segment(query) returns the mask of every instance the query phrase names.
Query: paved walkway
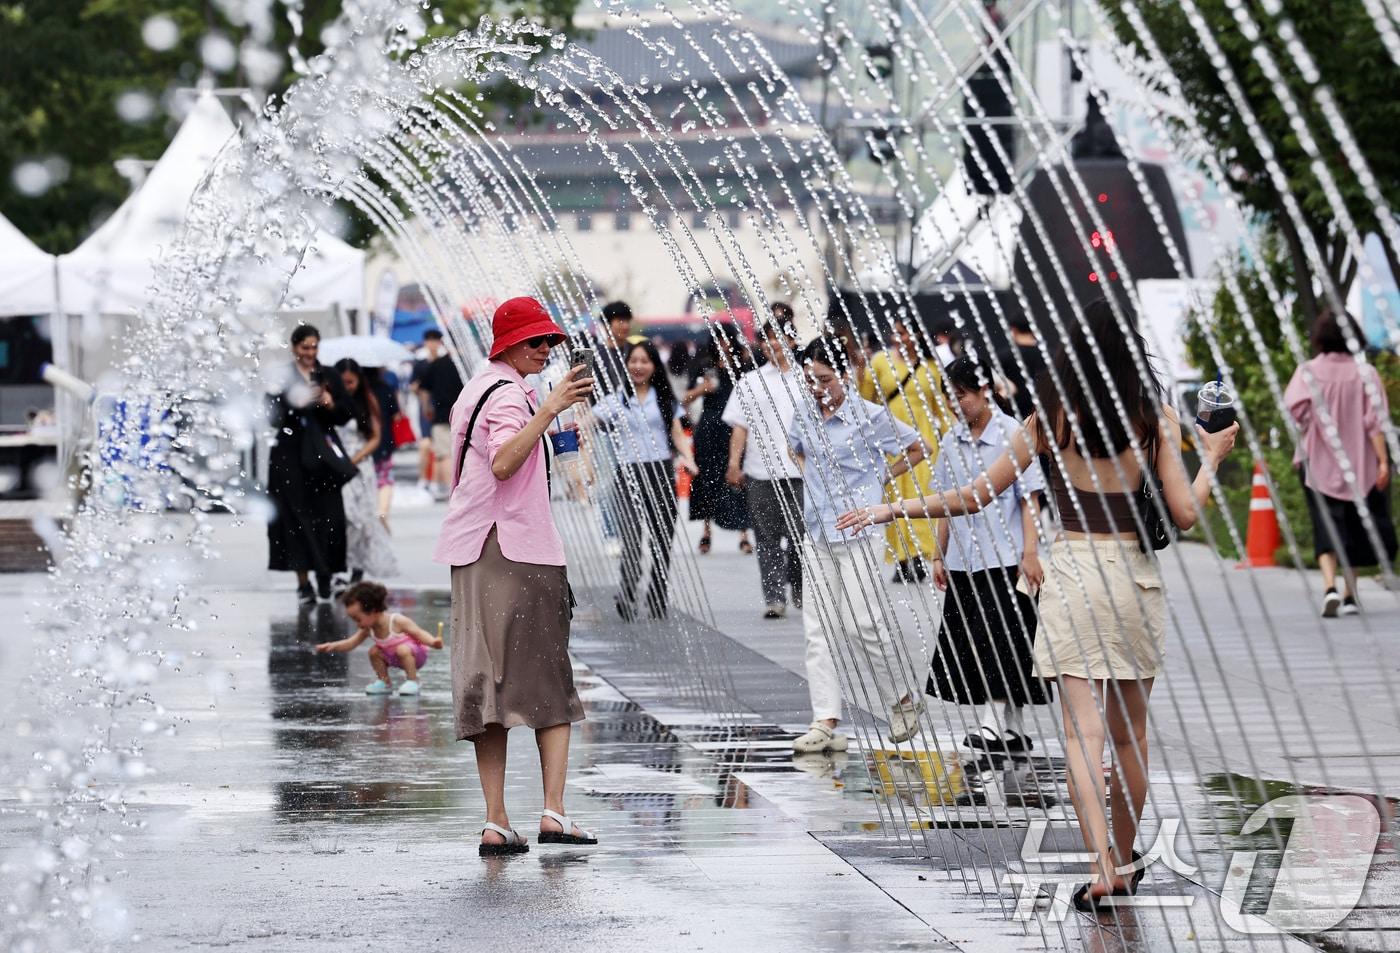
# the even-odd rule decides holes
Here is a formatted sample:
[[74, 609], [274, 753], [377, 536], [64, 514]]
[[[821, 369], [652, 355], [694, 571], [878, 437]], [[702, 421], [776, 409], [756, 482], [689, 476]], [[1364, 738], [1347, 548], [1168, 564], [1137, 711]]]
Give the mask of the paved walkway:
[[[1178, 848], [1200, 871], [1186, 879], [1154, 869], [1152, 892], [1193, 897], [1193, 908], [1136, 911], [1105, 925], [1071, 913], [1064, 921], [1012, 921], [1013, 891], [998, 887], [1033, 821], [1051, 820], [1044, 849], [1074, 850], [1077, 836], [1065, 820], [1053, 725], [1047, 708], [1035, 760], [966, 765], [964, 803], [944, 806], [909, 796], [885, 810], [861, 754], [794, 765], [787, 742], [807, 718], [799, 620], [763, 621], [753, 558], [738, 554], [734, 536], [719, 532], [714, 554], [694, 560], [684, 538], [678, 550], [677, 615], [665, 624], [622, 625], [608, 610], [606, 571], [584, 578], [573, 648], [589, 718], [574, 737], [569, 795], [572, 812], [605, 836], [597, 850], [535, 847], [525, 857], [482, 863], [473, 848], [482, 813], [470, 746], [452, 741], [446, 657], [430, 659], [419, 699], [366, 698], [367, 657], [315, 656], [308, 645], [348, 630], [339, 609], [296, 610], [290, 578], [266, 574], [261, 530], [223, 519], [216, 530], [224, 556], [208, 566], [203, 592], [220, 618], [171, 648], [181, 675], [162, 678], [153, 692], [179, 732], [151, 736], [145, 757], [156, 770], [133, 800], [148, 827], [130, 839], [116, 882], [149, 951], [237, 945], [280, 950], [367, 949], [389, 943], [441, 950], [795, 950], [1281, 949], [1297, 942], [1221, 933], [1215, 897], [1240, 822], [1260, 800], [1299, 785], [1394, 795], [1400, 786], [1395, 697], [1400, 607], [1376, 589], [1368, 616], [1319, 627], [1302, 581], [1286, 572], [1233, 573], [1190, 546], [1166, 564], [1179, 613], [1176, 649], [1152, 712], [1162, 741], [1154, 766], [1152, 816], [1186, 820]], [[398, 606], [431, 628], [445, 616], [445, 572], [427, 560], [439, 508], [399, 512], [394, 535], [405, 572], [393, 583]], [[1390, 852], [1374, 870], [1366, 906], [1330, 939], [1372, 949], [1396, 948], [1396, 869]], [[515, 825], [523, 831], [536, 824], [538, 777], [528, 733], [516, 732], [508, 787]], [[0, 680], [0, 717], [11, 726], [25, 702], [15, 691], [25, 655], [10, 639]], [[928, 745], [955, 760], [962, 719], [955, 709], [930, 713]], [[2, 577], [0, 609], [15, 619], [41, 579]], [[23, 843], [26, 822], [1, 786], [0, 848]], [[0, 764], [27, 758], [22, 737], [0, 735]], [[916, 625], [905, 628], [911, 658], [924, 652]]]

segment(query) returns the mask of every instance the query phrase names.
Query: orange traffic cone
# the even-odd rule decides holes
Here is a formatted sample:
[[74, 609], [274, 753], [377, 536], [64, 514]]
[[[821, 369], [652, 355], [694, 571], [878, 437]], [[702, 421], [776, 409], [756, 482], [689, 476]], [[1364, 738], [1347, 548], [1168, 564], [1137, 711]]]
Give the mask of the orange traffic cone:
[[1275, 566], [1274, 552], [1280, 544], [1281, 534], [1273, 502], [1269, 494], [1262, 462], [1256, 462], [1253, 475], [1249, 518], [1247, 530], [1247, 555], [1245, 560], [1238, 564], [1237, 568], [1251, 567], [1260, 568]]

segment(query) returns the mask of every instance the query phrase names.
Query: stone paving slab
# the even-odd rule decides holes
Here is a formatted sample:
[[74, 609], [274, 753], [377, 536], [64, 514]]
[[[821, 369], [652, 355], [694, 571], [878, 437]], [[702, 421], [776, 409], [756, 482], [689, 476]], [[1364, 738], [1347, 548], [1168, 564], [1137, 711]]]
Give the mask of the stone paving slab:
[[[305, 646], [345, 630], [338, 612], [296, 613], [289, 578], [265, 573], [260, 529], [227, 521], [217, 527], [225, 557], [211, 567], [203, 592], [220, 610], [220, 624], [190, 637], [183, 675], [158, 682], [159, 699], [181, 723], [179, 735], [150, 742], [151, 776], [138, 800], [147, 828], [130, 839], [119, 881], [150, 950], [234, 945], [301, 950], [407, 942], [433, 949], [913, 949], [1276, 949], [1280, 940], [1218, 940], [1213, 918], [1101, 924], [1073, 915], [1063, 925], [1026, 927], [1005, 918], [1006, 895], [992, 891], [1033, 818], [1064, 816], [1056, 805], [1014, 809], [997, 800], [1006, 778], [990, 771], [981, 815], [999, 823], [974, 829], [954, 823], [979, 811], [907, 804], [884, 814], [859, 747], [844, 768], [794, 764], [784, 744], [806, 719], [799, 620], [761, 621], [755, 561], [736, 553], [732, 535], [717, 531], [715, 553], [697, 559], [683, 523], [676, 560], [714, 598], [651, 629], [612, 622], [604, 589], [588, 595], [575, 636], [588, 718], [575, 737], [569, 794], [572, 811], [609, 837], [596, 852], [534, 850], [524, 858], [483, 865], [472, 849], [481, 811], [469, 746], [452, 741], [445, 656], [430, 660], [419, 699], [370, 699], [360, 692], [370, 673], [365, 657], [314, 657]], [[1368, 599], [1370, 615], [1320, 632], [1297, 579], [1282, 571], [1223, 578], [1195, 554], [1184, 571], [1167, 564], [1168, 585], [1180, 592], [1189, 571], [1206, 609], [1181, 624], [1153, 715], [1162, 742], [1153, 777], [1157, 816], [1196, 816], [1224, 831], [1247, 815], [1254, 789], [1291, 782], [1395, 793], [1393, 682], [1400, 654], [1382, 633], [1400, 617], [1379, 598]], [[440, 509], [396, 514], [396, 544], [405, 569], [395, 585], [401, 607], [429, 626], [444, 616], [446, 572], [426, 559]], [[1399, 948], [1394, 835], [1387, 835], [1355, 933], [1334, 939], [1357, 949]], [[529, 827], [539, 792], [527, 734], [516, 732], [509, 788], [518, 827]], [[0, 644], [0, 723], [13, 725], [24, 655], [12, 641]], [[2, 577], [0, 609], [16, 619], [38, 579]], [[24, 826], [0, 784], [0, 850], [20, 842]], [[939, 750], [954, 749], [959, 712], [936, 710], [929, 719]], [[1054, 774], [1053, 720], [1041, 734], [1047, 775]], [[0, 739], [0, 761], [28, 754], [8, 732]], [[927, 636], [912, 625], [903, 633], [913, 655]], [[1364, 721], [1353, 722], [1359, 690], [1368, 692]], [[1055, 843], [1078, 840], [1066, 825], [1050, 831]], [[907, 612], [927, 595], [897, 594]], [[1217, 829], [1205, 823], [1197, 833], [1211, 846]], [[1239, 598], [1244, 576], [1259, 594]], [[590, 574], [606, 586], [606, 566]]]

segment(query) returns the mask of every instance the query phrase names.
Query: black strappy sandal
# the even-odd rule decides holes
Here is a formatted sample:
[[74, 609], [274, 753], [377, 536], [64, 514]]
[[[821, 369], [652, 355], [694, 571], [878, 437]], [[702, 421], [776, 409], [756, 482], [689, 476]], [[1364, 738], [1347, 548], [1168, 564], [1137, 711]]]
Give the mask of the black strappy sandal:
[[1120, 887], [1107, 894], [1096, 896], [1090, 893], [1091, 884], [1085, 883], [1078, 888], [1072, 898], [1072, 905], [1075, 910], [1086, 913], [1099, 914], [1112, 909], [1115, 904], [1103, 902], [1109, 897], [1125, 897], [1132, 896], [1131, 887]]
[[[1136, 868], [1133, 874], [1130, 883], [1131, 891], [1134, 895], [1137, 893], [1138, 887], [1145, 875], [1146, 865]], [[1143, 855], [1134, 849], [1131, 854], [1134, 867], [1143, 860]]]
[[[1105, 904], [1099, 907], [1104, 897], [1122, 897], [1135, 896], [1139, 885], [1145, 874], [1145, 865], [1135, 870], [1127, 887], [1120, 887], [1109, 893], [1096, 897], [1089, 892], [1091, 886], [1088, 882], [1080, 886], [1073, 895], [1072, 904], [1075, 909], [1081, 912], [1098, 914], [1112, 908], [1115, 904]], [[1134, 867], [1144, 858], [1134, 849], [1131, 854]]]

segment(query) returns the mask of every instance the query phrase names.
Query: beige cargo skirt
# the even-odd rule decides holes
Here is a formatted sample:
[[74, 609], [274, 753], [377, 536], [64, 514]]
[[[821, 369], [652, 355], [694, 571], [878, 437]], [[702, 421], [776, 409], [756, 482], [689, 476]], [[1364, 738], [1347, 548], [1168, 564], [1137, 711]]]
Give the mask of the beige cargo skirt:
[[1098, 539], [1059, 539], [1051, 545], [1045, 564], [1046, 578], [1039, 597], [1040, 621], [1034, 641], [1035, 673], [1046, 679], [1066, 675], [1090, 679], [1132, 680], [1156, 677], [1162, 668], [1166, 626], [1166, 602], [1156, 557], [1141, 552], [1136, 542]]
[[493, 526], [475, 563], [451, 568], [452, 628], [451, 665], [457, 739], [470, 740], [491, 724], [539, 729], [583, 720], [584, 712], [574, 685], [568, 650], [570, 615], [566, 567], [517, 563], [504, 558]]

